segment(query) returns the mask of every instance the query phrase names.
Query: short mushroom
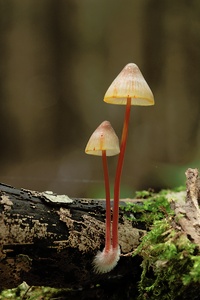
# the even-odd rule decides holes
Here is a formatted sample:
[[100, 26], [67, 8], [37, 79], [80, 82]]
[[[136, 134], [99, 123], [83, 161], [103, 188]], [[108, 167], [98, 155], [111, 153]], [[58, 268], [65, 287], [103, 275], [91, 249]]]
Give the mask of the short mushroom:
[[89, 140], [85, 149], [85, 153], [93, 155], [102, 156], [102, 160], [104, 173], [104, 178], [106, 197], [106, 229], [105, 246], [102, 252], [98, 252], [93, 262], [95, 272], [100, 273], [105, 273], [110, 271], [118, 262], [120, 253], [117, 248], [117, 251], [113, 251], [111, 240], [111, 228], [110, 195], [110, 189], [108, 169], [107, 160], [107, 156], [113, 156], [119, 154], [120, 151], [118, 138], [114, 130], [111, 125], [109, 121], [103, 121], [99, 126], [94, 132], [91, 136]]
[[113, 215], [112, 234], [113, 248], [118, 250], [118, 228], [119, 208], [120, 186], [120, 182], [123, 165], [125, 151], [127, 142], [128, 128], [130, 116], [131, 105], [138, 105], [145, 106], [154, 105], [154, 98], [152, 92], [139, 69], [137, 65], [133, 63], [128, 63], [112, 83], [108, 89], [104, 97], [104, 101], [111, 104], [126, 105], [126, 109], [123, 128], [121, 140], [120, 151], [116, 172], [114, 190], [114, 202]]

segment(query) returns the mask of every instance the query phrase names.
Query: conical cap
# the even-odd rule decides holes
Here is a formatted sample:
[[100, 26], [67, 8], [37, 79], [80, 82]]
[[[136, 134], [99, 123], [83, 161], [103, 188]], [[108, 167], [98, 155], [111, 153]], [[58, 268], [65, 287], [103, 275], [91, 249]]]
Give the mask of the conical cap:
[[111, 125], [109, 121], [103, 121], [99, 126], [93, 133], [90, 138], [86, 146], [85, 151], [88, 154], [100, 156], [102, 156], [102, 151], [106, 149], [106, 155], [108, 156], [112, 156], [117, 155], [120, 151], [119, 144], [119, 140], [114, 130]]
[[154, 97], [150, 88], [144, 78], [142, 74], [137, 65], [133, 63], [128, 63], [112, 83], [108, 89], [104, 97], [105, 102], [113, 104], [126, 105], [127, 101], [127, 98], [131, 98], [131, 105], [140, 105], [145, 106], [154, 105]]

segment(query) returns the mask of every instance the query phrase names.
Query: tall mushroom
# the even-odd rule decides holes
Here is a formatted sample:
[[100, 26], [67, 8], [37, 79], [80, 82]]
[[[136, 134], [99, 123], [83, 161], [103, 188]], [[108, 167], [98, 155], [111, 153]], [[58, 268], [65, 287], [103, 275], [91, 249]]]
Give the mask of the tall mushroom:
[[120, 186], [120, 182], [127, 140], [129, 120], [130, 116], [131, 105], [138, 105], [145, 106], [154, 105], [154, 98], [152, 92], [139, 69], [137, 65], [133, 63], [128, 63], [112, 83], [108, 89], [104, 97], [104, 101], [111, 104], [126, 105], [126, 108], [124, 122], [121, 140], [120, 151], [116, 172], [114, 190], [114, 202], [113, 215], [112, 234], [113, 248], [118, 250], [118, 228], [119, 208]]
[[110, 271], [118, 262], [120, 253], [118, 249], [113, 251], [111, 240], [111, 228], [110, 195], [110, 189], [108, 169], [107, 160], [107, 156], [113, 156], [119, 154], [120, 151], [118, 138], [113, 129], [109, 121], [103, 121], [99, 126], [94, 132], [91, 136], [86, 146], [85, 151], [88, 154], [96, 155], [98, 156], [102, 156], [102, 160], [104, 173], [104, 178], [106, 197], [106, 227], [105, 246], [102, 252], [98, 252], [93, 262], [94, 268], [97, 273], [105, 273]]

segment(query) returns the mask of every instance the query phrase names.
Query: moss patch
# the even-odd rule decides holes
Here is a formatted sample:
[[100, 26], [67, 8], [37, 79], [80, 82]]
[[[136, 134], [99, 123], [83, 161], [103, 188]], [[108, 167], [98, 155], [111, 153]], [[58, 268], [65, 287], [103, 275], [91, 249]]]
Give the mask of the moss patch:
[[8, 289], [1, 292], [0, 295], [0, 300], [14, 300], [12, 299], [19, 300], [23, 300], [21, 299], [28, 300], [32, 300], [41, 299], [45, 300], [54, 299], [63, 299], [58, 297], [62, 291], [62, 289], [58, 289], [47, 287], [31, 287], [26, 284], [26, 282], [24, 282], [17, 287], [12, 289]]
[[150, 232], [142, 239], [142, 242], [136, 251], [134, 255], [138, 254], [143, 257], [141, 279], [139, 283], [139, 289], [140, 295], [138, 299], [146, 299], [147, 295], [149, 299], [175, 299], [185, 293], [189, 285], [195, 281], [199, 281], [200, 269], [200, 261], [197, 248], [195, 244], [191, 243], [189, 239], [183, 234], [179, 232], [176, 232], [170, 224], [173, 223], [173, 218], [171, 217], [162, 220], [155, 221]]
[[[134, 256], [138, 255], [142, 257], [142, 269], [141, 278], [138, 284], [139, 294], [138, 300], [145, 300], [147, 299], [158, 300], [193, 299], [197, 299], [196, 296], [199, 292], [200, 274], [200, 254], [197, 245], [191, 242], [187, 236], [183, 233], [177, 223], [177, 218], [171, 209], [168, 195], [170, 191], [164, 190], [157, 194], [147, 191], [143, 191], [136, 194], [137, 197], [145, 200], [140, 204], [130, 204], [124, 209], [130, 212], [129, 217], [134, 222], [138, 224], [142, 223], [146, 225], [147, 233], [142, 239], [141, 243], [135, 251]], [[183, 191], [180, 187], [177, 192]]]
[[146, 191], [136, 192], [136, 198], [140, 199], [144, 199], [143, 202], [138, 203], [134, 204], [133, 203], [127, 204], [128, 205], [121, 209], [124, 209], [127, 213], [128, 211], [128, 218], [137, 224], [143, 224], [146, 228], [147, 229], [152, 225], [154, 221], [162, 219], [167, 215], [171, 214], [173, 213], [170, 207], [170, 204], [166, 196], [166, 194], [170, 192], [165, 190], [164, 190], [159, 193], [155, 194], [151, 191]]

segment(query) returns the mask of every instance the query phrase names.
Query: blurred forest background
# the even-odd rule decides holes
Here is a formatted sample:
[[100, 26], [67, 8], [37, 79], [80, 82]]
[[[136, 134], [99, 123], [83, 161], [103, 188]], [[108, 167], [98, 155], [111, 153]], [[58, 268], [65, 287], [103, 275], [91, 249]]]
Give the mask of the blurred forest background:
[[[103, 103], [104, 94], [111, 83], [126, 64], [132, 62], [138, 65], [155, 96], [156, 105], [149, 107], [132, 107], [130, 129], [126, 155], [122, 178], [122, 197], [133, 197], [135, 190], [150, 188], [160, 189], [173, 187], [185, 183], [185, 170], [187, 166], [200, 168], [200, 0], [195, 0], [81, 0], [0, 0], [0, 181], [11, 185], [40, 191], [49, 190], [59, 193], [65, 193], [72, 197], [103, 197], [103, 179], [101, 158], [85, 155], [84, 149], [91, 134], [102, 121], [109, 120], [120, 138], [125, 107]], [[113, 183], [117, 157], [110, 157], [109, 162], [111, 180]]]

